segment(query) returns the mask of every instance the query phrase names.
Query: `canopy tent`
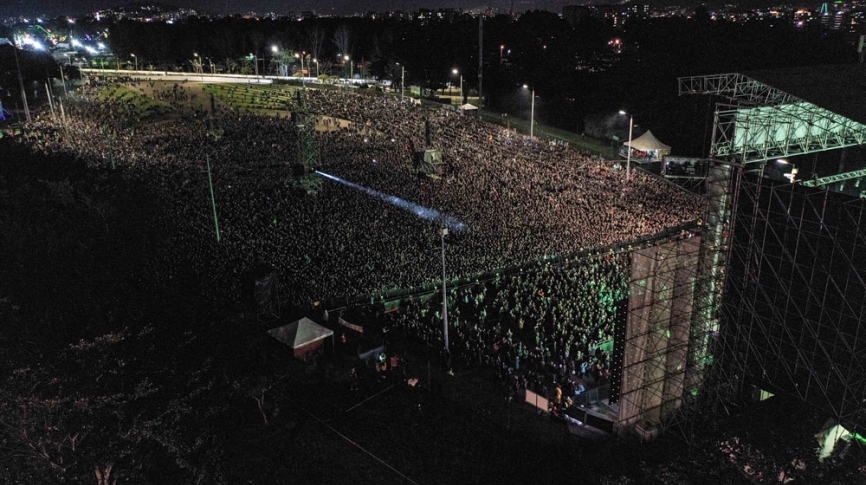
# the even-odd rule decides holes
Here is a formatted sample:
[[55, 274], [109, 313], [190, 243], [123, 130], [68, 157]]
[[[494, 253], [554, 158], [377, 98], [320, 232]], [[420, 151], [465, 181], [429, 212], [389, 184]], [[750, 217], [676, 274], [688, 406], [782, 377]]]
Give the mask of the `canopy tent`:
[[308, 318], [304, 317], [287, 325], [269, 330], [268, 334], [293, 348], [295, 357], [302, 358], [321, 346], [324, 340], [328, 337], [333, 337], [333, 331], [318, 324]]
[[458, 108], [462, 113], [466, 113], [468, 111], [477, 111], [478, 107], [468, 103], [465, 104], [458, 107]]
[[652, 157], [662, 161], [665, 156], [670, 154], [671, 147], [661, 142], [648, 130], [638, 138], [634, 139], [630, 142], [624, 142], [622, 145], [633, 148], [631, 149], [647, 152]]

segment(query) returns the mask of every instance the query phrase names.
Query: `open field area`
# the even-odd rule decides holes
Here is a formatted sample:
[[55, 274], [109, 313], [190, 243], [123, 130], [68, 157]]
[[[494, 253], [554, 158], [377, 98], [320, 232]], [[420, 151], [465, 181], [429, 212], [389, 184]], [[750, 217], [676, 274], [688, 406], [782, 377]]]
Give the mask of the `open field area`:
[[123, 85], [113, 85], [107, 87], [100, 92], [98, 96], [99, 101], [115, 104], [120, 111], [135, 117], [143, 121], [152, 121], [171, 113], [173, 110], [168, 104], [158, 101], [152, 97], [140, 93]]

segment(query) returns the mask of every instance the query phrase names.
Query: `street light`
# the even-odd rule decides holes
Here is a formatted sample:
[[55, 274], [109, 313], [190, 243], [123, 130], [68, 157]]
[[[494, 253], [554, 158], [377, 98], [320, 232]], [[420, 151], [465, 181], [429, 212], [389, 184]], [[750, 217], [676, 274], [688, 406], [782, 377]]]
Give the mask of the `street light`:
[[313, 58], [312, 61], [315, 64], [316, 68], [316, 82], [319, 82], [319, 66], [318, 62], [316, 58]]
[[627, 165], [626, 180], [630, 180], [630, 158], [632, 147], [631, 147], [633, 131], [633, 115], [628, 114], [625, 110], [620, 110], [619, 113], [621, 115], [629, 115], [629, 138], [627, 150]]
[[134, 59], [135, 63], [135, 70], [138, 71], [138, 67], [137, 58], [135, 54], [134, 53], [130, 53], [131, 57]]
[[354, 78], [353, 69], [354, 67], [349, 55], [344, 55], [343, 59], [345, 60], [343, 61], [349, 62], [350, 66], [350, 79], [352, 79]]
[[[279, 70], [279, 75], [282, 76], [284, 75], [284, 70], [285, 66], [282, 60], [278, 60]], [[272, 45], [271, 50], [275, 57], [279, 51], [278, 47], [276, 45]]]
[[[204, 58], [198, 54], [194, 52], [194, 57], [195, 59], [193, 63], [195, 69], [197, 69], [203, 81], [204, 78], [203, 73], [203, 64]], [[197, 59], [197, 66], [195, 63]]]
[[440, 228], [441, 242], [442, 278], [443, 318], [444, 343], [446, 352], [450, 351], [449, 350], [448, 325], [447, 304], [446, 277], [445, 254], [445, 236], [448, 235], [448, 228]]
[[452, 68], [452, 74], [457, 75], [459, 75], [460, 83], [459, 99], [458, 105], [462, 104], [463, 94], [463, 78], [462, 74], [458, 69], [454, 68], [453, 70]]
[[784, 173], [782, 176], [789, 180], [792, 184], [796, 182], [796, 177], [799, 171], [795, 164], [790, 162], [786, 159], [780, 159], [782, 158], [776, 160], [776, 162], [782, 165], [788, 165], [792, 168], [790, 173]]
[[[534, 111], [535, 89], [534, 86], [531, 90], [531, 113], [530, 138], [534, 140]], [[528, 89], [528, 85], [524, 84], [523, 87], [524, 89]]]
[[295, 58], [300, 60], [301, 69], [302, 87], [304, 84], [304, 77], [303, 60], [303, 56], [298, 54], [299, 53], [295, 53], [294, 56]]
[[254, 59], [255, 67], [255, 76], [258, 77], [258, 57], [252, 53], [250, 53], [249, 56], [253, 61]]

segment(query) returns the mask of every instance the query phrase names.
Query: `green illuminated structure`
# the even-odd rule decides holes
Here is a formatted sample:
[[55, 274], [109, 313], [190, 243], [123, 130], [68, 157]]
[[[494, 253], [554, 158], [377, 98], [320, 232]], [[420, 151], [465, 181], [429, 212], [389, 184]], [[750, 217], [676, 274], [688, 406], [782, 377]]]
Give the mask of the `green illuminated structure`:
[[[727, 403], [756, 396], [755, 390], [791, 396], [826, 412], [855, 432], [866, 427], [866, 345], [860, 340], [866, 326], [866, 260], [860, 256], [866, 249], [866, 200], [827, 190], [832, 183], [866, 177], [866, 169], [826, 175], [805, 180], [774, 180], [769, 177], [776, 160], [866, 144], [866, 98], [861, 91], [866, 82], [866, 70], [853, 64], [679, 78], [679, 93], [717, 96], [705, 194], [706, 209], [700, 232], [702, 239], [701, 257], [695, 284], [695, 301], [689, 345], [689, 368], [696, 380], [684, 385], [683, 406], [670, 420], [685, 424], [727, 408]], [[824, 175], [837, 168], [836, 164], [821, 166]]]
[[862, 169], [860, 170], [856, 170], [849, 172], [803, 181], [801, 183], [802, 185], [810, 187], [818, 187], [838, 182], [842, 182], [848, 180], [866, 177], [866, 169]]
[[674, 434], [685, 441], [694, 440], [693, 426], [695, 418], [707, 409], [706, 404], [719, 402], [717, 388], [708, 393], [703, 392], [710, 369], [718, 371], [719, 366], [713, 366], [720, 326], [719, 314], [725, 281], [732, 199], [732, 177], [739, 177], [739, 171], [730, 164], [711, 159], [704, 184], [703, 214], [689, 238], [677, 241], [660, 242], [657, 246], [636, 250], [632, 253], [630, 296], [621, 389], [616, 427], [619, 432], [630, 430], [644, 439], [650, 439], [660, 433]]
[[297, 182], [298, 187], [302, 188], [309, 194], [315, 194], [321, 186], [322, 179], [316, 173], [311, 173], [317, 165], [319, 160], [318, 151], [316, 146], [315, 123], [308, 112], [305, 93], [302, 88], [296, 92], [296, 103], [291, 114], [298, 132], [298, 159], [303, 167], [304, 175]]
[[720, 104], [715, 113], [713, 138], [710, 153], [711, 157], [734, 160], [746, 164], [866, 144], [866, 126], [843, 115], [820, 107], [744, 74], [733, 73], [679, 78], [679, 94], [705, 94], [723, 96], [733, 104]]

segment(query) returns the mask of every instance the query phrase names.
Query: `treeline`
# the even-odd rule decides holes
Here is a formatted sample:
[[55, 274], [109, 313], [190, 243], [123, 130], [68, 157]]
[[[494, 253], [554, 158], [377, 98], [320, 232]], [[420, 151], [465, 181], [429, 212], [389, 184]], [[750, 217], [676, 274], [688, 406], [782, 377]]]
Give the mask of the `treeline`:
[[[528, 119], [531, 105], [528, 85], [536, 90], [535, 111], [536, 121], [583, 134], [586, 115], [615, 114], [623, 108], [635, 116], [638, 134], [649, 128], [679, 155], [705, 156], [713, 106], [707, 97], [677, 98], [677, 76], [857, 62], [854, 42], [844, 34], [798, 28], [786, 22], [754, 22], [742, 24], [711, 20], [704, 10], [690, 18], [632, 19], [619, 31], [597, 19], [586, 18], [573, 25], [552, 12], [532, 11], [515, 18], [503, 15], [484, 19], [483, 86], [485, 107]], [[108, 30], [107, 43], [116, 56], [109, 67], [187, 71], [295, 74], [301, 67], [299, 52], [307, 53], [303, 66], [308, 75], [329, 74], [344, 77], [351, 73], [399, 82], [404, 68], [406, 83], [433, 90], [459, 84], [461, 74], [467, 95], [476, 96], [479, 86], [479, 18], [452, 12], [445, 16], [430, 11], [422, 18], [357, 17], [296, 19], [192, 18], [172, 24], [123, 21], [111, 23], [80, 20], [72, 28], [76, 37]], [[11, 56], [1, 56], [0, 80], [10, 101], [19, 88]], [[60, 72], [40, 66], [34, 69], [25, 68], [25, 79]]]
[[[746, 25], [710, 20], [706, 14], [687, 18], [631, 20], [621, 31], [589, 17], [573, 25], [551, 12], [533, 11], [514, 18], [504, 15], [484, 19], [483, 88], [487, 107], [527, 118], [530, 110], [529, 91], [520, 89], [523, 84], [536, 88], [536, 119], [570, 131], [583, 132], [585, 115], [626, 109], [635, 115], [641, 132], [648, 127], [685, 154], [699, 156], [706, 145], [707, 99], [678, 100], [676, 77], [721, 72], [855, 62], [854, 45], [844, 35], [797, 28], [786, 23], [754, 22]], [[384, 17], [256, 20], [232, 17], [215, 20], [195, 18], [174, 25], [121, 21], [109, 27], [111, 48], [123, 58], [134, 52], [140, 58], [162, 67], [192, 65], [194, 52], [227, 70], [240, 68], [251, 53], [260, 58], [259, 70], [269, 71], [276, 62], [273, 49], [308, 52], [307, 74], [314, 73], [310, 60], [316, 58], [320, 72], [345, 76], [349, 72], [340, 56], [350, 55], [354, 73], [398, 81], [404, 66], [406, 82], [433, 90], [460, 83], [452, 69], [459, 69], [467, 93], [478, 93], [479, 20], [473, 16], [456, 14], [439, 16], [430, 11], [425, 17], [406, 20]], [[620, 49], [610, 44], [619, 38]]]

